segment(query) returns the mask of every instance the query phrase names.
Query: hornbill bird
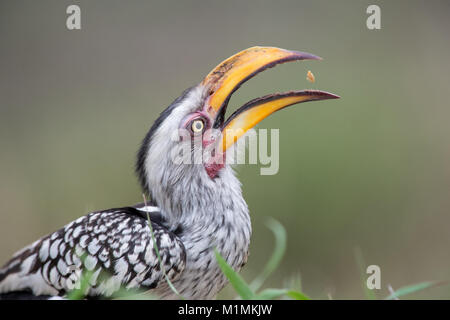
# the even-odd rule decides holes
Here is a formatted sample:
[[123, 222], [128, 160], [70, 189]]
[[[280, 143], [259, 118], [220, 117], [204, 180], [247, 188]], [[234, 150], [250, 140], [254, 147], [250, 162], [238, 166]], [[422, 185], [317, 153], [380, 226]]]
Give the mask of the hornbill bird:
[[[238, 271], [246, 263], [251, 233], [251, 226], [248, 207], [242, 195], [240, 183], [226, 158], [230, 157], [236, 141], [259, 122], [277, 110], [303, 102], [339, 98], [333, 94], [316, 90], [292, 91], [267, 95], [250, 101], [239, 108], [225, 121], [225, 112], [231, 95], [245, 82], [263, 70], [285, 62], [308, 59], [321, 60], [316, 55], [272, 47], [253, 47], [235, 54], [218, 65], [197, 85], [184, 91], [154, 122], [143, 141], [137, 156], [136, 171], [145, 194], [149, 195], [149, 202], [132, 206], [93, 212], [79, 218], [55, 232], [43, 237], [18, 252], [0, 270], [0, 298], [7, 299], [65, 298], [69, 292], [80, 284], [82, 275], [90, 271], [85, 292], [86, 298], [111, 298], [119, 290], [148, 290], [163, 299], [177, 299], [180, 295], [187, 299], [213, 299], [228, 281], [217, 264], [214, 248], [222, 255], [230, 266]], [[199, 146], [206, 148], [213, 146], [210, 153], [199, 161], [178, 163], [171, 155], [180, 153], [187, 148], [192, 155]]]

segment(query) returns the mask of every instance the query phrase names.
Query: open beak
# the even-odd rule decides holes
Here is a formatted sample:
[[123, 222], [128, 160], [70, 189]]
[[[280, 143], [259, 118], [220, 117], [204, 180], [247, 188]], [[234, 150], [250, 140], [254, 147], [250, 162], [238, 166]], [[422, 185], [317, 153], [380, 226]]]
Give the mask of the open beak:
[[321, 60], [320, 57], [307, 53], [282, 49], [273, 47], [253, 47], [235, 54], [221, 63], [206, 76], [202, 84], [209, 87], [209, 95], [207, 99], [207, 112], [215, 119], [213, 127], [222, 130], [222, 151], [224, 152], [240, 138], [243, 134], [272, 113], [289, 106], [303, 102], [339, 98], [339, 96], [318, 90], [293, 91], [268, 95], [250, 101], [238, 109], [224, 122], [224, 118], [227, 106], [232, 94], [245, 82], [259, 73], [278, 64], [299, 60]]

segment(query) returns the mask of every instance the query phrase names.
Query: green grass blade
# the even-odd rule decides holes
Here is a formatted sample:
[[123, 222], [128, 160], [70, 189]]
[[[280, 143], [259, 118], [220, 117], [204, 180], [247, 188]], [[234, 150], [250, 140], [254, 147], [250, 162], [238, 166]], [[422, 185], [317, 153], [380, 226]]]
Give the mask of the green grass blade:
[[114, 293], [111, 297], [111, 299], [118, 300], [156, 300], [160, 298], [157, 296], [141, 290], [137, 289], [128, 289], [121, 287], [119, 290]]
[[366, 269], [366, 265], [360, 248], [356, 247], [354, 251], [355, 258], [360, 274], [361, 284], [364, 290], [367, 299], [374, 300], [376, 299], [376, 296], [373, 290], [370, 290], [367, 286], [367, 280], [366, 275], [367, 277]]
[[389, 300], [391, 300], [420, 291], [428, 288], [435, 287], [442, 285], [446, 285], [450, 283], [447, 281], [426, 281], [428, 282], [423, 282], [416, 284], [405, 286], [398, 289], [387, 297], [384, 299]]
[[91, 271], [86, 271], [86, 272], [82, 274], [82, 276], [80, 280], [80, 288], [76, 289], [73, 290], [68, 293], [67, 298], [69, 300], [79, 300], [84, 299], [90, 287], [89, 283], [92, 276], [93, 276], [93, 272]]
[[283, 296], [286, 296], [295, 300], [310, 300], [310, 298], [301, 292], [293, 290], [283, 289], [265, 289], [256, 295], [255, 299], [260, 300], [271, 300], [279, 298]]
[[[159, 264], [162, 271], [164, 275], [164, 277], [170, 289], [182, 300], [184, 300], [184, 298], [177, 290], [173, 284], [170, 280], [165, 271], [164, 265], [163, 265], [162, 261], [156, 241], [156, 240], [154, 236], [153, 229], [151, 223], [149, 212], [146, 211], [147, 216], [147, 220], [150, 231], [154, 249], [156, 253]], [[144, 203], [145, 207], [147, 207], [147, 203], [146, 198], [144, 193], [143, 195]]]
[[295, 300], [310, 300], [310, 298], [308, 296], [301, 292], [293, 290], [289, 290], [286, 294], [286, 295]]
[[254, 291], [258, 290], [270, 275], [277, 269], [286, 250], [287, 237], [285, 229], [277, 220], [270, 218], [266, 224], [273, 233], [275, 237], [275, 248], [273, 252], [271, 257], [261, 273], [250, 285], [250, 286]]
[[218, 264], [222, 271], [228, 279], [233, 287], [242, 299], [246, 300], [255, 299], [255, 294], [252, 290], [237, 272], [234, 271], [220, 254], [215, 247], [214, 251]]
[[159, 251], [156, 240], [154, 236], [153, 229], [151, 225], [150, 217], [148, 212], [147, 211], [147, 216], [149, 228], [151, 233], [151, 236], [155, 252], [156, 252], [157, 258], [161, 269], [164, 275], [164, 277], [170, 289], [182, 300], [184, 300], [184, 297], [179, 293], [170, 280], [165, 271], [165, 270]]
[[287, 294], [288, 290], [284, 289], [266, 289], [260, 292], [261, 293], [256, 294], [255, 299], [260, 300], [272, 300], [278, 298]]

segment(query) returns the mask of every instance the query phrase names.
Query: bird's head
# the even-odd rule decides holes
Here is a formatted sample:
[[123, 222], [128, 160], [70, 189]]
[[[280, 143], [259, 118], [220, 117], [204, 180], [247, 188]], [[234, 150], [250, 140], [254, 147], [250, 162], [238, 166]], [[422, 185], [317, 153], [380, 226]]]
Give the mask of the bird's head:
[[338, 96], [325, 92], [316, 90], [292, 91], [267, 95], [248, 102], [234, 112], [226, 121], [225, 114], [231, 95], [245, 82], [262, 71], [282, 63], [299, 60], [321, 60], [317, 56], [307, 53], [271, 47], [252, 47], [236, 54], [222, 62], [209, 73], [200, 84], [187, 90], [164, 111], [154, 123], [144, 140], [138, 155], [137, 170], [142, 185], [157, 204], [171, 211], [182, 210], [173, 206], [177, 205], [165, 198], [182, 198], [187, 194], [193, 197], [197, 196], [198, 205], [202, 205], [199, 192], [209, 193], [218, 189], [234, 176], [226, 161], [227, 154], [238, 139], [262, 120], [276, 111], [286, 107], [303, 102], [337, 98]]

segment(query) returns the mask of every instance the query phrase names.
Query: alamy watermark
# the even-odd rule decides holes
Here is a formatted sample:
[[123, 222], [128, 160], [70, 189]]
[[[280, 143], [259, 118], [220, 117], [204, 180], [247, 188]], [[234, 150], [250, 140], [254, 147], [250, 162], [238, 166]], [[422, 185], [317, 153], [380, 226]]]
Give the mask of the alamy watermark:
[[366, 284], [367, 288], [371, 290], [377, 289], [381, 289], [381, 270], [379, 266], [377, 265], [369, 265], [366, 270], [366, 273], [371, 275], [367, 278]]
[[[230, 132], [226, 131], [224, 134], [227, 139], [223, 139], [221, 130], [209, 129], [202, 134], [194, 135], [188, 129], [179, 129], [172, 133], [170, 140], [178, 144], [178, 147], [172, 149], [170, 156], [172, 162], [179, 165], [202, 164], [224, 165], [247, 164], [260, 164], [264, 166], [260, 168], [260, 175], [275, 175], [279, 170], [279, 129], [265, 129], [251, 130], [244, 132], [237, 130]], [[231, 141], [231, 145], [225, 150], [226, 140]]]
[[381, 28], [381, 10], [379, 6], [377, 5], [369, 5], [366, 10], [366, 13], [369, 14], [369, 15], [366, 21], [366, 25], [369, 30], [380, 30]]
[[66, 14], [67, 12], [68, 16], [66, 20], [66, 26], [68, 30], [80, 30], [81, 28], [81, 10], [79, 6], [77, 5], [69, 5], [66, 9]]

